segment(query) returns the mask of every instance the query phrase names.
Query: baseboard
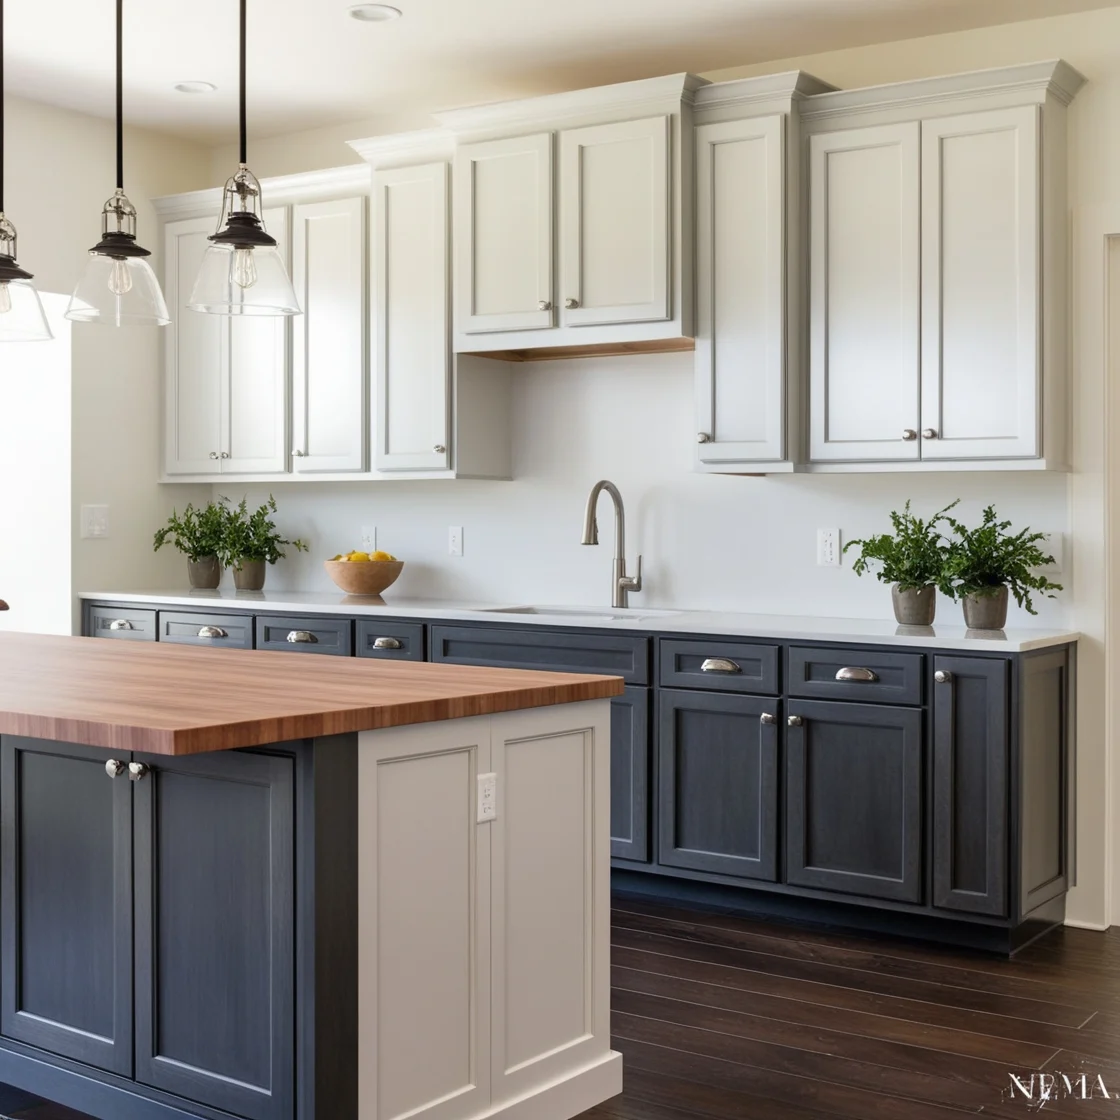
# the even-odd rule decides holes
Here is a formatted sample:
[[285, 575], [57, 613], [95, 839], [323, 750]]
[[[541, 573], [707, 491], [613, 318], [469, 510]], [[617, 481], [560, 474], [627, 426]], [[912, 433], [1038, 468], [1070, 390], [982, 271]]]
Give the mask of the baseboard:
[[479, 1115], [477, 1120], [570, 1120], [622, 1092], [623, 1084], [622, 1054], [610, 1051], [599, 1060], [544, 1087], [536, 1087], [526, 1096], [500, 1104], [493, 1109]]
[[1098, 932], [1106, 932], [1111, 928], [1111, 924], [1105, 924], [1095, 923], [1074, 919], [1066, 918], [1063, 924], [1070, 927], [1095, 931]]

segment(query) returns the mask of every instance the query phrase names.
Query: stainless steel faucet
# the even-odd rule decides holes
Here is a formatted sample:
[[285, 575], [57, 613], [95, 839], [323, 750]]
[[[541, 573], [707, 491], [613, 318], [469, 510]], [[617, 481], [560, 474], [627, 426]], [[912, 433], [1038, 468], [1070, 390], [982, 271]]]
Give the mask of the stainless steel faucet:
[[596, 512], [599, 495], [604, 490], [609, 494], [614, 504], [616, 528], [616, 550], [613, 565], [612, 592], [612, 606], [616, 608], [626, 608], [630, 591], [642, 591], [642, 556], [638, 555], [636, 576], [626, 575], [625, 542], [625, 513], [621, 493], [613, 483], [607, 480], [602, 480], [594, 484], [587, 501], [582, 545], [598, 545], [598, 528]]

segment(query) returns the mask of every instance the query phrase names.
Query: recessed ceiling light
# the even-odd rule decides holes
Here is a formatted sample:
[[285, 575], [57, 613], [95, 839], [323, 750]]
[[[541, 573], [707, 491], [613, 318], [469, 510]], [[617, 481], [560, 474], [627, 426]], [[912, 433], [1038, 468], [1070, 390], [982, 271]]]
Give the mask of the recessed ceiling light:
[[179, 92], [186, 94], [202, 94], [215, 92], [217, 88], [215, 84], [205, 81], [184, 81], [175, 84], [174, 89]]
[[348, 10], [349, 14], [353, 19], [364, 22], [387, 22], [399, 18], [402, 14], [401, 9], [382, 3], [362, 3], [351, 6]]

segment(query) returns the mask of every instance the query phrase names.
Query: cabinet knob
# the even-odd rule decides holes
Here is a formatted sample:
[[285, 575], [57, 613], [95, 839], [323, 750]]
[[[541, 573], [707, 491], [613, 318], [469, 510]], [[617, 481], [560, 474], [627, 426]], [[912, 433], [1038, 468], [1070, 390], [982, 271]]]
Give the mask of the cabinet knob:
[[137, 762], [132, 762], [128, 764], [129, 779], [133, 781], [141, 781], [149, 774], [150, 768], [145, 764]]
[[803, 724], [803, 717], [796, 715], [790, 715], [787, 719], [787, 725], [792, 728], [801, 727]]
[[934, 675], [934, 679], [936, 683], [941, 684], [949, 683], [951, 680], [951, 673], [943, 670], [937, 670]]
[[372, 644], [372, 648], [380, 650], [399, 650], [403, 648], [400, 640], [394, 637], [388, 636], [383, 636], [375, 639]]
[[927, 440], [936, 439], [938, 436], [937, 430], [932, 428], [926, 428], [922, 430], [922, 437]]
[[446, 453], [446, 446], [442, 444], [435, 444], [432, 451], [436, 454], [442, 454]]
[[303, 451], [296, 448], [293, 452], [293, 456], [298, 457], [305, 457], [306, 453]]
[[760, 715], [760, 722], [765, 725], [774, 725], [777, 721], [776, 716], [772, 713], [765, 712]]
[[111, 631], [129, 631], [135, 629], [130, 621], [126, 619], [117, 619], [110, 622], [108, 629]]
[[126, 770], [126, 764], [116, 759], [111, 758], [105, 762], [105, 770], [109, 777], [114, 779]]
[[570, 309], [577, 309], [580, 305], [580, 301], [577, 299], [569, 298], [565, 300], [565, 308]]
[[551, 311], [553, 307], [552, 302], [547, 300], [540, 300], [538, 303], [538, 310], [544, 312]]
[[912, 429], [904, 429], [902, 437], [903, 441], [913, 441], [918, 438], [918, 434], [916, 430]]
[[311, 632], [306, 630], [292, 630], [287, 634], [286, 639], [287, 643], [300, 644], [314, 644], [318, 642], [318, 638]]
[[218, 639], [228, 637], [228, 631], [218, 626], [204, 625], [198, 629], [197, 637], [209, 639]]
[[712, 442], [712, 437], [709, 433], [703, 432], [697, 433], [697, 442], [700, 444], [706, 444]]
[[219, 459], [219, 454], [213, 451], [209, 453], [209, 459], [214, 460]]
[[220, 459], [225, 460], [231, 457], [230, 453], [224, 451], [220, 453]]

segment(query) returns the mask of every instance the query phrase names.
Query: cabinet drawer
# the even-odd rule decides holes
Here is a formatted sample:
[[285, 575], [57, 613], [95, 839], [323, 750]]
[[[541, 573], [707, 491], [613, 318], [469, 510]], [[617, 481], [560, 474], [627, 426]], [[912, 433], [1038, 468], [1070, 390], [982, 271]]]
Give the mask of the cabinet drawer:
[[481, 627], [433, 626], [430, 635], [432, 660], [468, 664], [585, 673], [599, 673], [621, 676], [627, 684], [649, 684], [649, 661], [650, 641], [646, 638], [623, 634], [578, 634], [544, 631], [533, 628], [514, 630]]
[[841, 699], [911, 705], [922, 703], [924, 656], [920, 654], [849, 650], [790, 646], [787, 693], [792, 696], [827, 699]]
[[357, 620], [357, 646], [356, 651], [358, 656], [391, 659], [424, 661], [425, 657], [424, 632], [423, 624], [401, 622], [389, 620]]
[[139, 610], [135, 609], [98, 606], [91, 606], [88, 612], [88, 636], [137, 641], [155, 641], [157, 633], [155, 610]]
[[778, 646], [729, 642], [717, 639], [710, 641], [663, 639], [660, 643], [660, 685], [666, 687], [765, 694], [778, 694]]
[[159, 641], [213, 647], [253, 649], [253, 617], [245, 615], [216, 615], [196, 613], [164, 612], [159, 613]]
[[347, 656], [352, 655], [352, 619], [341, 619], [288, 616], [261, 616], [256, 619], [256, 645], [259, 650], [279, 650], [294, 652]]

